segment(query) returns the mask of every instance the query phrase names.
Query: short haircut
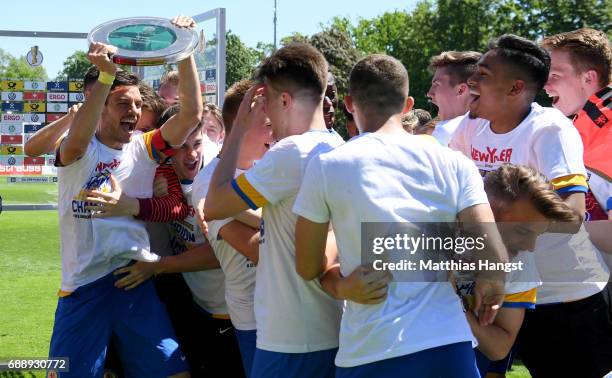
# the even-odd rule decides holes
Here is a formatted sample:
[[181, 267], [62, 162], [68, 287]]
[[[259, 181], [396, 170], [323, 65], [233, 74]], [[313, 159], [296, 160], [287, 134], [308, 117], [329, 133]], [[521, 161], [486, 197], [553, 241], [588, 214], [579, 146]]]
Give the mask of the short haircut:
[[583, 28], [572, 31], [558, 34], [544, 38], [541, 45], [548, 50], [560, 50], [568, 52], [573, 66], [578, 73], [582, 73], [591, 70], [597, 71], [599, 78], [599, 86], [603, 87], [612, 81], [612, 51], [608, 37], [603, 31], [587, 28]]
[[97, 67], [92, 65], [89, 68], [85, 74], [83, 78], [83, 89], [85, 90], [90, 89], [97, 80], [99, 75], [99, 71]]
[[526, 84], [534, 89], [533, 97], [543, 88], [547, 81], [551, 62], [549, 53], [533, 41], [511, 34], [507, 34], [489, 42], [488, 46], [489, 50], [495, 50], [499, 56], [503, 59], [504, 64], [511, 66], [511, 73], [519, 79], [523, 80]]
[[140, 79], [136, 76], [132, 74], [122, 70], [118, 70], [115, 75], [114, 81], [111, 87], [111, 91], [117, 87], [126, 86], [140, 86]]
[[414, 109], [409, 112], [402, 115], [401, 120], [402, 126], [407, 132], [411, 133], [415, 133], [429, 123], [432, 119], [431, 114], [423, 109]]
[[221, 109], [216, 105], [212, 103], [205, 103], [203, 107], [203, 113], [202, 111], [203, 116], [206, 114], [212, 114], [216, 119], [219, 123], [223, 131], [224, 129], [225, 131], [224, 121]]
[[291, 43], [274, 52], [270, 57], [266, 58], [258, 69], [256, 75], [257, 80], [262, 82], [266, 81], [275, 91], [286, 91], [295, 96], [299, 94], [304, 98], [311, 100], [313, 105], [317, 105], [322, 101], [327, 86], [328, 68], [328, 64], [325, 58], [319, 50], [308, 44], [302, 43]]
[[449, 76], [450, 82], [452, 86], [462, 83], [467, 83], [468, 78], [476, 72], [477, 68], [477, 63], [481, 57], [481, 53], [473, 51], [445, 51], [438, 55], [432, 57], [428, 68], [432, 73], [439, 68], [445, 68]]
[[170, 71], [168, 71], [163, 74], [160, 80], [160, 87], [164, 85], [169, 84], [174, 86], [178, 86], [179, 82], [179, 76], [178, 71], [174, 70]]
[[235, 83], [226, 91], [222, 108], [222, 113], [223, 123], [225, 127], [226, 135], [230, 132], [233, 125], [233, 122], [238, 112], [242, 100], [249, 89], [257, 83], [254, 80], [244, 79]]
[[166, 109], [168, 107], [166, 103], [157, 93], [154, 89], [145, 83], [141, 83], [139, 87], [140, 92], [143, 103], [143, 108], [149, 110], [154, 114], [156, 119], [158, 119]]
[[484, 179], [484, 187], [490, 202], [494, 208], [507, 206], [519, 200], [524, 199], [528, 200], [536, 209], [541, 214], [549, 220], [563, 222], [574, 222], [579, 220], [578, 215], [566, 205], [562, 198], [554, 191], [544, 176], [535, 170], [527, 166], [509, 164], [505, 164], [496, 170], [488, 172]]
[[394, 114], [401, 113], [405, 105], [409, 90], [409, 80], [407, 71], [400, 61], [387, 55], [379, 54], [374, 54], [366, 57], [357, 62], [351, 71], [349, 81], [349, 93], [355, 103], [366, 117], [373, 117], [377, 118], [388, 117]]

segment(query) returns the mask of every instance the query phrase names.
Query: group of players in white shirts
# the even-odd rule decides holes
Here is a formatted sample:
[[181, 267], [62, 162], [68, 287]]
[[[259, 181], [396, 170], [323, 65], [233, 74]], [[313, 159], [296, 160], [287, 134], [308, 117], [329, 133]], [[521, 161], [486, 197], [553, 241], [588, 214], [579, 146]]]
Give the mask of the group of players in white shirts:
[[[62, 269], [62, 283], [49, 355], [70, 357], [70, 371], [59, 376], [102, 376], [110, 343], [116, 349], [124, 376], [140, 377], [238, 374], [253, 377], [474, 377], [505, 373], [515, 348], [533, 376], [602, 376], [612, 369], [612, 303], [609, 270], [600, 250], [608, 251], [609, 221], [582, 224], [588, 187], [581, 138], [573, 122], [557, 109], [541, 107], [533, 101], [556, 68], [547, 50], [523, 38], [507, 34], [492, 42], [487, 52], [470, 63], [456, 61], [454, 53], [440, 55], [429, 95], [447, 117], [430, 136], [412, 135], [403, 130], [400, 119], [415, 103], [408, 93], [408, 73], [400, 61], [385, 55], [369, 55], [352, 67], [345, 103], [362, 134], [346, 142], [324, 124], [323, 105], [329, 68], [321, 52], [306, 44], [289, 44], [270, 55], [256, 71], [257, 82], [242, 81], [229, 89], [223, 112], [225, 138], [219, 151], [208, 139], [201, 122], [204, 109], [193, 57], [178, 62], [178, 105], [159, 129], [143, 133], [134, 133], [144, 107], [137, 78], [119, 70], [109, 58], [113, 46], [93, 43], [87, 57], [100, 73], [82, 106], [70, 116], [70, 130], [57, 146]], [[403, 282], [393, 273], [372, 270], [362, 259], [362, 226], [367, 223], [457, 222], [489, 235], [486, 253], [472, 258], [502, 263], [524, 259], [527, 272], [450, 272], [432, 281]], [[160, 257], [150, 244], [145, 222], [135, 217], [134, 198], [153, 198], [155, 170], [171, 160], [190, 210], [185, 218], [173, 220], [170, 228], [177, 255]], [[199, 311], [190, 324], [173, 323], [152, 282], [151, 275], [181, 271]], [[173, 330], [201, 322], [211, 329], [194, 342], [207, 345], [200, 370]], [[607, 41], [608, 77], [596, 70], [593, 86], [599, 94], [610, 82], [610, 47]], [[193, 27], [193, 20], [179, 16], [172, 21], [183, 27]], [[470, 78], [457, 80], [453, 65]], [[499, 233], [494, 221], [509, 225]], [[454, 115], [443, 101], [462, 111]]]

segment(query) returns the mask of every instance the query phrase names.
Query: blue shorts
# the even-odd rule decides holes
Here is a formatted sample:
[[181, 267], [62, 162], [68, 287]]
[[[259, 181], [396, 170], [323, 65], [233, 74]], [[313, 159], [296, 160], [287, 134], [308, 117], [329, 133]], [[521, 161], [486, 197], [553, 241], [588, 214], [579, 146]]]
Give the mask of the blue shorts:
[[251, 376], [252, 365], [256, 347], [256, 330], [241, 330], [235, 329], [235, 334], [237, 339], [246, 376], [247, 377]]
[[334, 360], [337, 352], [337, 348], [327, 350], [305, 353], [284, 353], [268, 351], [256, 348], [250, 378], [309, 378], [313, 377], [322, 378], [333, 378], [335, 369], [334, 364]]
[[113, 283], [121, 276], [115, 276], [111, 273], [93, 282], [78, 288], [68, 296], [59, 298], [50, 346], [49, 357], [69, 357], [69, 373], [59, 373], [59, 377], [102, 377], [107, 348], [112, 335], [127, 376], [144, 377], [165, 377], [189, 370], [184, 357], [180, 350], [165, 308], [159, 299], [151, 280], [146, 281], [132, 290], [117, 289]]
[[400, 376], [406, 376], [424, 378], [443, 378], [447, 377], [460, 378], [480, 378], [476, 364], [474, 351], [470, 342], [462, 342], [429, 349], [406, 355], [348, 368], [336, 367], [336, 378], [363, 378], [361, 377], [394, 378]]

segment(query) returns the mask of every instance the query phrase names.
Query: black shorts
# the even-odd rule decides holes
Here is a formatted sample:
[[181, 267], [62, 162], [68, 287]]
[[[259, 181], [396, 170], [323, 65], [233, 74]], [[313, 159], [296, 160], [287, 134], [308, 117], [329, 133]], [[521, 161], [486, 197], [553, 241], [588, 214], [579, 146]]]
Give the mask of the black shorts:
[[519, 356], [534, 378], [543, 377], [563, 377], [600, 378], [612, 370], [612, 287], [610, 282], [601, 292], [581, 300], [565, 303], [536, 306], [536, 310], [527, 310], [523, 324], [518, 337], [518, 350]]

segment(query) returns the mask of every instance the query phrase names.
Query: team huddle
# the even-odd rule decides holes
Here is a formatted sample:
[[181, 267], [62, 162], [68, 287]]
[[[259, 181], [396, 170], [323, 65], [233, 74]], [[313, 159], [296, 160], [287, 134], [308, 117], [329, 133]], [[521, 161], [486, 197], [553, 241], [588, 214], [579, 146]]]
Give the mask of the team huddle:
[[[602, 377], [612, 370], [612, 287], [609, 283], [612, 222], [612, 121], [611, 48], [605, 32], [581, 29], [545, 38], [540, 44], [510, 34], [493, 39], [484, 53], [447, 51], [431, 58], [432, 85], [427, 95], [438, 108], [438, 116], [423, 127], [404, 129], [407, 113], [418, 121], [406, 68], [396, 58], [378, 54], [363, 57], [352, 69], [343, 103], [350, 140], [345, 142], [332, 127], [338, 97], [324, 56], [311, 45], [295, 43], [282, 47], [262, 62], [251, 78], [239, 81], [227, 89], [222, 108], [203, 102], [194, 58], [189, 56], [163, 77], [158, 93], [112, 63], [113, 46], [93, 42], [87, 56], [93, 66], [84, 78], [85, 102], [29, 139], [24, 150], [32, 156], [55, 148], [58, 169], [62, 278], [49, 356], [70, 358], [69, 377], [399, 377], [503, 377], [516, 354], [534, 377]], [[524, 267], [513, 272], [454, 270], [433, 280], [405, 281], [392, 271], [377, 270], [363, 261], [361, 232], [364, 222], [393, 223], [442, 222], [468, 224], [487, 235], [487, 250], [473, 259]], [[539, 106], [534, 99], [543, 88], [553, 100], [553, 108]], [[180, 16], [172, 20], [177, 26], [193, 28], [194, 20]]]

